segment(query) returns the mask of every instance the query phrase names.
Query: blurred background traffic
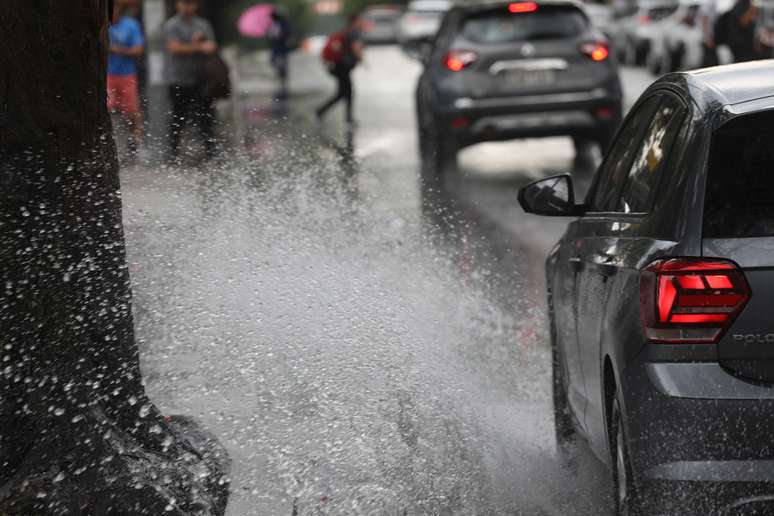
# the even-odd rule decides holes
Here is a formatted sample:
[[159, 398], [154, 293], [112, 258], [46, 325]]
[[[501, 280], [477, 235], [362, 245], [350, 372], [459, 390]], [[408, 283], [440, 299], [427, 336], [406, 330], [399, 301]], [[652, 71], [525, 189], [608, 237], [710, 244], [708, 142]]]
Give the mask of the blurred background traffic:
[[[440, 27], [453, 5], [445, 0], [418, 0], [404, 4], [369, 3], [363, 0], [294, 0], [268, 5], [246, 0], [123, 0], [123, 14], [139, 21], [143, 45], [136, 60], [142, 135], [130, 130], [137, 121], [115, 106], [116, 140], [121, 150], [124, 217], [144, 372], [150, 394], [164, 412], [197, 415], [219, 436], [234, 460], [230, 514], [605, 514], [610, 508], [608, 472], [588, 456], [569, 466], [555, 454], [543, 260], [565, 229], [566, 220], [528, 216], [516, 203], [518, 188], [536, 179], [570, 171], [582, 196], [619, 121], [657, 74], [696, 67], [716, 55], [719, 63], [735, 60], [730, 41], [741, 59], [770, 57], [774, 3], [679, 0], [602, 3], [538, 2], [463, 3], [454, 13], [460, 23]], [[200, 55], [192, 86], [175, 91], [170, 68], [175, 51]], [[734, 7], [740, 30], [732, 37], [717, 21]], [[181, 92], [204, 109], [185, 112], [190, 102], [178, 102]], [[218, 86], [203, 96], [202, 84]]]

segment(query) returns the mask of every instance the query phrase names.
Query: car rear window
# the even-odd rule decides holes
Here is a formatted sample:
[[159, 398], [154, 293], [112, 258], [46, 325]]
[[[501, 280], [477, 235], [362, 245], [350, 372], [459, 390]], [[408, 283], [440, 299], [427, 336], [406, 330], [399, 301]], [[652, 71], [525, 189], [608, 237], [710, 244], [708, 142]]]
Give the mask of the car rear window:
[[513, 5], [525, 5], [530, 4], [535, 7], [535, 11], [511, 13], [507, 6], [470, 15], [463, 20], [461, 36], [471, 42], [488, 44], [503, 43], [526, 40], [571, 38], [579, 35], [588, 27], [588, 21], [583, 13], [573, 6], [539, 5], [532, 2], [521, 2]]
[[744, 116], [730, 122], [717, 131], [712, 140], [705, 198], [703, 233], [705, 238], [737, 238], [774, 236], [774, 139], [774, 111]]

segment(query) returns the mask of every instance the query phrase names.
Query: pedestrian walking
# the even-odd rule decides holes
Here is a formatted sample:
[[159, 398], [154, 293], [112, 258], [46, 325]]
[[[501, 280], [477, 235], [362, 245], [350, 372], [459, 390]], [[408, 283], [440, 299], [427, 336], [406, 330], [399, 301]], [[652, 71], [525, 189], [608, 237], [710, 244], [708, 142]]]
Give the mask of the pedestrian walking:
[[137, 60], [144, 54], [144, 36], [139, 22], [131, 14], [131, 0], [118, 0], [114, 6], [113, 22], [109, 29], [109, 37], [110, 45], [107, 69], [107, 86], [108, 108], [111, 112], [120, 114], [131, 130], [131, 137], [129, 143], [129, 154], [134, 158], [143, 138], [143, 120], [139, 97]]
[[347, 123], [353, 123], [353, 89], [351, 77], [352, 71], [362, 59], [363, 51], [363, 45], [360, 32], [360, 21], [359, 16], [353, 15], [349, 19], [344, 30], [334, 33], [330, 35], [323, 50], [322, 57], [329, 71], [337, 79], [337, 91], [333, 97], [317, 109], [316, 113], [318, 118], [322, 118], [325, 113], [339, 101], [344, 101], [346, 109], [345, 114]]
[[709, 67], [718, 65], [719, 63], [715, 38], [715, 27], [718, 14], [717, 9], [716, 0], [707, 0], [700, 5], [698, 15], [702, 36], [702, 56], [701, 67]]
[[288, 59], [291, 48], [292, 32], [292, 28], [286, 16], [274, 7], [271, 14], [272, 22], [267, 33], [268, 38], [271, 50], [271, 63], [277, 74], [280, 84], [279, 98], [286, 98], [288, 94]]
[[758, 58], [756, 35], [756, 20], [758, 11], [756, 5], [750, 0], [737, 0], [729, 15], [728, 38], [728, 45], [733, 55], [734, 63], [749, 61]]
[[215, 131], [215, 115], [214, 100], [208, 91], [204, 72], [208, 57], [216, 54], [218, 49], [211, 23], [197, 15], [199, 4], [198, 0], [177, 0], [176, 5], [177, 14], [166, 22], [163, 29], [166, 48], [165, 74], [169, 89], [171, 108], [168, 131], [171, 159], [178, 159], [181, 133], [187, 123], [192, 122], [198, 129], [204, 141], [205, 158], [209, 159], [215, 155], [216, 148]]

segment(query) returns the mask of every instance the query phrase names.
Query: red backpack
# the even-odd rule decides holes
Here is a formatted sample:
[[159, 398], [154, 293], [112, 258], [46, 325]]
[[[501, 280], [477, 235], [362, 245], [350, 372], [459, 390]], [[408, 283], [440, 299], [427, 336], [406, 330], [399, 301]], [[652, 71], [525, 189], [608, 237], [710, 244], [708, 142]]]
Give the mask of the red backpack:
[[326, 41], [321, 54], [322, 60], [329, 65], [337, 63], [341, 60], [343, 53], [343, 48], [346, 35], [345, 31], [339, 31], [331, 34]]

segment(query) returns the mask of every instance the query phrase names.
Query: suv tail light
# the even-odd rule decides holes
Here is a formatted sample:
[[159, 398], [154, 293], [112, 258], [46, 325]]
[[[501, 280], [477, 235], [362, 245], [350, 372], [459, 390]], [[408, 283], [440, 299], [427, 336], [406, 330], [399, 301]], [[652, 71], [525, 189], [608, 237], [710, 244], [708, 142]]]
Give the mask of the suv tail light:
[[444, 63], [446, 68], [454, 72], [459, 72], [466, 68], [475, 62], [477, 58], [476, 52], [464, 50], [452, 50], [448, 52], [444, 58]]
[[750, 288], [741, 269], [734, 262], [720, 259], [673, 258], [654, 261], [642, 271], [640, 279], [640, 301], [645, 336], [651, 341], [666, 343], [716, 343], [746, 305], [751, 296]]
[[579, 44], [578, 50], [583, 54], [589, 57], [594, 61], [600, 62], [606, 60], [610, 54], [608, 42], [602, 42], [592, 41]]
[[509, 12], [516, 14], [521, 13], [527, 13], [534, 12], [538, 10], [538, 4], [533, 1], [527, 1], [523, 2], [518, 2], [510, 3], [508, 7]]

